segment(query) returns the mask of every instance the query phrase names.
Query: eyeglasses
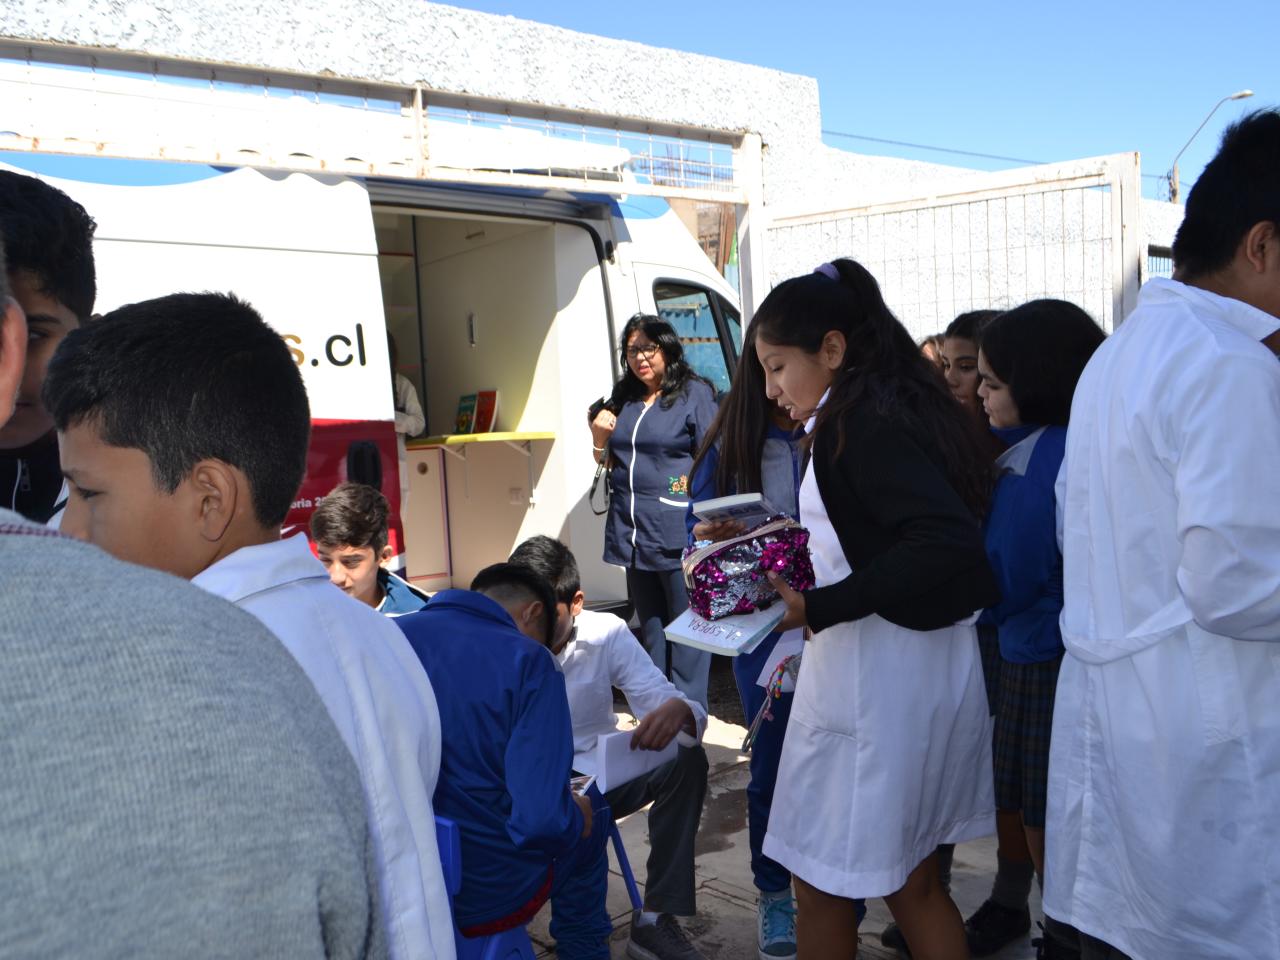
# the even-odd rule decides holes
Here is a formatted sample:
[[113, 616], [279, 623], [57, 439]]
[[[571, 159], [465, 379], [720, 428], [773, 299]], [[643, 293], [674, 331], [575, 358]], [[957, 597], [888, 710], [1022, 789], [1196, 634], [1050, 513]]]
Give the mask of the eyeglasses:
[[649, 344], [645, 345], [635, 345], [627, 348], [625, 354], [628, 359], [633, 360], [642, 357], [646, 359], [652, 358], [660, 349], [658, 345], [654, 344]]

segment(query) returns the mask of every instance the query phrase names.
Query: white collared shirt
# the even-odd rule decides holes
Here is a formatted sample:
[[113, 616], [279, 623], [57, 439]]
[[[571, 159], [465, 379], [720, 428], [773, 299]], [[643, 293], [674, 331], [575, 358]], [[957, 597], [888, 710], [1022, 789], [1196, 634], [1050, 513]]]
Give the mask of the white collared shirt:
[[574, 637], [556, 658], [565, 678], [573, 729], [576, 769], [585, 769], [578, 763], [581, 757], [594, 751], [598, 737], [618, 730], [618, 717], [613, 708], [612, 687], [621, 688], [637, 720], [672, 698], [683, 699], [693, 712], [699, 741], [705, 731], [708, 715], [701, 705], [685, 698], [657, 667], [623, 620], [612, 614], [587, 610], [576, 618]]
[[1260, 341], [1280, 327], [1280, 320], [1243, 303], [1170, 280], [1153, 280], [1142, 289], [1137, 309], [1094, 355], [1075, 390], [1061, 487], [1065, 604], [1060, 623], [1066, 648], [1057, 694], [1051, 746], [1045, 892], [1045, 911], [1135, 957], [1166, 958], [1280, 956], [1280, 859], [1259, 853], [1280, 847], [1280, 643], [1280, 628], [1280, 362]]
[[440, 764], [440, 722], [434, 694], [424, 670], [404, 635], [389, 619], [332, 586], [322, 564], [312, 554], [304, 535], [241, 549], [214, 564], [193, 579], [194, 584], [232, 602], [256, 617], [280, 639], [312, 682], [357, 763], [365, 789], [370, 827], [376, 853], [390, 955], [397, 960], [452, 960], [455, 954], [451, 909], [444, 885], [431, 802]]

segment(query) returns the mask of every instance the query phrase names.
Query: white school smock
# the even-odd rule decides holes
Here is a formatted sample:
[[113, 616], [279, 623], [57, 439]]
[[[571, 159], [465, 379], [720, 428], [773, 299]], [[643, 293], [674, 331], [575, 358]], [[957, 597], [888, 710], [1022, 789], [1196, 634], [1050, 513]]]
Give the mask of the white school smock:
[[403, 513], [408, 498], [410, 479], [407, 463], [407, 440], [421, 433], [426, 427], [425, 417], [415, 388], [411, 381], [397, 372], [393, 379], [394, 413], [394, 423], [396, 435], [399, 479], [401, 492], [400, 509]]
[[440, 765], [440, 721], [435, 698], [426, 673], [403, 633], [386, 617], [335, 588], [302, 534], [280, 541], [239, 549], [193, 578], [193, 584], [230, 601], [257, 618], [280, 639], [310, 679], [356, 761], [364, 785], [390, 956], [396, 960], [454, 960], [455, 951], [452, 915], [441, 868], [431, 801]]
[[1247, 305], [1169, 280], [1152, 280], [1142, 289], [1137, 309], [1095, 354], [1077, 385], [1068, 435], [1063, 492], [1064, 609], [1060, 620], [1066, 652], [1057, 689], [1048, 788], [1045, 911], [1140, 960], [1280, 957], [1280, 484], [1280, 363], [1259, 341], [1280, 327], [1280, 321]]
[[615, 687], [623, 692], [635, 717], [639, 720], [671, 699], [684, 700], [694, 717], [697, 741], [701, 741], [707, 722], [707, 712], [700, 704], [685, 697], [657, 667], [624, 620], [610, 613], [585, 610], [576, 618], [573, 636], [556, 658], [564, 677], [573, 730], [576, 770], [594, 769], [595, 752], [599, 737], [615, 733], [619, 730], [619, 718], [614, 710], [613, 691]]
[[[971, 622], [927, 632], [905, 629], [875, 616], [838, 624], [816, 634], [806, 643], [782, 753], [763, 852], [811, 885], [831, 894], [851, 898], [885, 896], [901, 889], [911, 871], [942, 843], [958, 843], [995, 832], [990, 720], [975, 630]], [[839, 582], [852, 572], [823, 505], [811, 463], [800, 486], [800, 520], [808, 530], [817, 587]]]

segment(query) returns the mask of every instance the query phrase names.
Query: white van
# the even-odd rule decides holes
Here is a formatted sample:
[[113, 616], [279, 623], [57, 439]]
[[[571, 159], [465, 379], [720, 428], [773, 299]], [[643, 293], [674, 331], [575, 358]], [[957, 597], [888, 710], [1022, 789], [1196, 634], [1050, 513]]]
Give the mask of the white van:
[[[738, 298], [664, 199], [550, 190], [543, 191], [278, 172], [183, 163], [0, 152], [0, 165], [46, 179], [82, 203], [97, 222], [98, 311], [180, 290], [230, 290], [253, 304], [286, 340], [303, 374], [312, 406], [313, 432], [307, 475], [287, 523], [305, 526], [315, 505], [334, 485], [348, 478], [377, 483], [395, 506], [400, 500], [387, 335], [396, 336], [401, 372], [416, 385], [426, 414], [425, 436], [409, 442], [410, 493], [392, 536], [412, 581], [427, 590], [466, 585], [481, 567], [505, 558], [517, 542], [538, 532], [562, 538], [576, 553], [592, 601], [617, 601], [626, 596], [621, 572], [600, 562], [604, 525], [587, 500], [594, 469], [585, 412], [619, 374], [616, 333], [635, 312], [658, 313], [673, 322], [696, 369], [723, 390], [742, 342]], [[487, 389], [498, 391], [497, 422], [488, 434], [452, 437], [459, 399]]]

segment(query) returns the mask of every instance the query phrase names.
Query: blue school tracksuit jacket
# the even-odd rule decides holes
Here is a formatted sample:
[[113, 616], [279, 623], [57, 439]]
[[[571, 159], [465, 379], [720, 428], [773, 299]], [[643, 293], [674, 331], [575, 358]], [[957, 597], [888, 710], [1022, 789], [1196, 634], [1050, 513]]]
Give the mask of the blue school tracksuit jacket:
[[982, 621], [997, 626], [1001, 658], [1009, 662], [1026, 664], [1050, 661], [1065, 652], [1058, 620], [1063, 607], [1063, 565], [1057, 541], [1055, 484], [1065, 451], [1066, 427], [1023, 427], [992, 431], [1011, 445], [996, 462], [1001, 472], [983, 529], [988, 557], [1000, 589], [1001, 602], [983, 612]]
[[[771, 423], [767, 431], [762, 454], [761, 473], [762, 495], [776, 507], [794, 518], [798, 518], [799, 512], [798, 500], [801, 477], [799, 443], [803, 435], [799, 430], [787, 431]], [[688, 508], [685, 521], [689, 544], [693, 543], [693, 528], [698, 522], [692, 511], [692, 503], [738, 492], [736, 490], [719, 493], [715, 486], [715, 475], [719, 461], [719, 444], [710, 449], [699, 465], [698, 473], [691, 478]]]
[[425, 607], [429, 600], [429, 596], [400, 577], [381, 567], [377, 573], [377, 581], [383, 592], [383, 599], [377, 608], [379, 612], [391, 617], [396, 617], [415, 612]]
[[583, 830], [583, 817], [568, 788], [573, 757], [573, 736], [564, 680], [550, 652], [520, 633], [508, 613], [490, 598], [469, 591], [449, 590], [437, 593], [421, 611], [394, 618], [425, 667], [436, 696], [442, 727], [441, 767], [433, 801], [435, 814], [455, 820], [461, 833], [462, 886], [453, 903], [456, 922], [463, 927], [486, 923], [507, 916], [527, 904], [547, 881], [550, 863], [573, 848]]

